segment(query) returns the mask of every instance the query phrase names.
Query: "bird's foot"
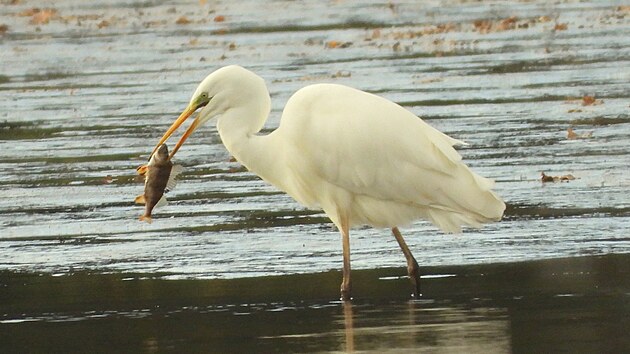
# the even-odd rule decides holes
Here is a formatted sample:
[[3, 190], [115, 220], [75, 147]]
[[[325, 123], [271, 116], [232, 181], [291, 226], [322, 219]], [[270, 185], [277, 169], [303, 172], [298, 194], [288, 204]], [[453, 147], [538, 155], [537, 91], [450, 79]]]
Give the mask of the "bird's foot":
[[343, 286], [346, 284], [342, 284], [341, 289], [341, 293], [340, 300], [343, 301], [352, 301], [351, 290], [349, 286]]

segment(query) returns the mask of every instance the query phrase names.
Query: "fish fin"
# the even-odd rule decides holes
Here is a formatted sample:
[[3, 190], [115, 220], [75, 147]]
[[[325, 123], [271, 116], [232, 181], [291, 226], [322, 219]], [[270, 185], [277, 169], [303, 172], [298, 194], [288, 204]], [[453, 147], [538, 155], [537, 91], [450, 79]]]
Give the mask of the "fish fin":
[[140, 221], [145, 221], [150, 224], [152, 223], [152, 218], [149, 216], [141, 215], [139, 218]]
[[149, 166], [147, 165], [141, 165], [143, 166], [139, 166], [136, 170], [139, 175], [145, 175], [149, 168]]
[[156, 204], [154, 208], [165, 206], [169, 203], [168, 202], [165, 196], [163, 194], [162, 196], [158, 202]]
[[183, 166], [179, 165], [173, 165], [171, 171], [166, 187], [166, 192], [173, 190], [175, 187], [177, 182], [176, 180], [177, 176], [183, 172]]
[[137, 196], [134, 201], [137, 204], [146, 204], [145, 198], [144, 194]]

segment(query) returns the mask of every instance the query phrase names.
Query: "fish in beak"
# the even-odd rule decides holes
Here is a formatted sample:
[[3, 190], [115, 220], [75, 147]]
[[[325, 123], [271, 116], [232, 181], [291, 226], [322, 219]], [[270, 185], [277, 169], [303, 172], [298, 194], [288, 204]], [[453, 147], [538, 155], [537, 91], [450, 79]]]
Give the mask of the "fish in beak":
[[[154, 149], [152, 155], [156, 152], [159, 147], [198, 109], [207, 105], [210, 100], [207, 93], [203, 92], [192, 101], [169, 128], [160, 140]], [[193, 132], [197, 129], [201, 122], [200, 115], [198, 115], [193, 122], [185, 132], [175, 146], [170, 155], [171, 159], [174, 155]]]
[[180, 172], [184, 169], [178, 165], [173, 165], [169, 156], [167, 144], [161, 144], [151, 158], [145, 170], [145, 181], [144, 194], [138, 196], [134, 201], [138, 204], [145, 204], [145, 213], [140, 218], [141, 221], [146, 221], [151, 223], [152, 219], [152, 212], [155, 207], [166, 205], [167, 202], [164, 194], [173, 189], [175, 185], [175, 179]]
[[[170, 137], [192, 114], [200, 108], [208, 104], [210, 99], [206, 93], [201, 93], [192, 101], [169, 128], [159, 141], [155, 148], [153, 150], [148, 160], [150, 160], [158, 150]], [[188, 138], [198, 127], [201, 123], [200, 116], [198, 115], [191, 125], [182, 136], [169, 155], [169, 159], [172, 158], [179, 149]], [[143, 175], [147, 172], [148, 166], [143, 164], [136, 169], [139, 175]]]

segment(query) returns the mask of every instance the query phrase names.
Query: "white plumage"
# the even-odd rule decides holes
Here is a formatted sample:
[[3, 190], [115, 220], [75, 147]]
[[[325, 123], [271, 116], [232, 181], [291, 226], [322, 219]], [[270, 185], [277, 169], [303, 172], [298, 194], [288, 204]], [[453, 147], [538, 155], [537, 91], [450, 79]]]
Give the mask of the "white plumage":
[[163, 143], [184, 120], [199, 108], [203, 107], [195, 121], [175, 147], [173, 155], [197, 126], [214, 117], [223, 143], [235, 158], [250, 170], [309, 208], [322, 208], [344, 235], [344, 279], [349, 276], [349, 247], [346, 271], [346, 231], [351, 225], [365, 224], [396, 229], [417, 219], [427, 219], [445, 232], [460, 232], [463, 225], [480, 227], [482, 223], [501, 219], [506, 204], [491, 190], [494, 182], [471, 172], [452, 145], [463, 143], [438, 131], [404, 108], [384, 98], [345, 86], [332, 84], [316, 84], [300, 89], [287, 101], [278, 129], [267, 135], [258, 135], [270, 111], [269, 93], [262, 78], [239, 66], [227, 66], [216, 71], [203, 80], [193, 95], [190, 104], [157, 145]]

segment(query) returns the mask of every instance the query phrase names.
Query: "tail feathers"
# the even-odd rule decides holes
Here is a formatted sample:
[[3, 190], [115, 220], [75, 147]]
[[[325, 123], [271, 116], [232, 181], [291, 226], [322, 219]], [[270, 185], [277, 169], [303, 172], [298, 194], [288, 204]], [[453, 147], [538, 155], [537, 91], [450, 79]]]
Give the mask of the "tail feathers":
[[[448, 206], [448, 210], [464, 215], [463, 220], [470, 219], [482, 223], [501, 220], [505, 208], [505, 204], [497, 194], [492, 191], [494, 184], [494, 180], [480, 176], [473, 172], [466, 165], [461, 165], [456, 179], [449, 184], [447, 200], [441, 205]], [[466, 224], [472, 225], [473, 223], [466, 222]]]
[[486, 223], [492, 221], [496, 221], [496, 219], [489, 219], [477, 214], [464, 212], [450, 211], [430, 208], [427, 213], [427, 216], [430, 221], [446, 233], [462, 233], [462, 226], [465, 225], [474, 228], [481, 228], [483, 223]]

